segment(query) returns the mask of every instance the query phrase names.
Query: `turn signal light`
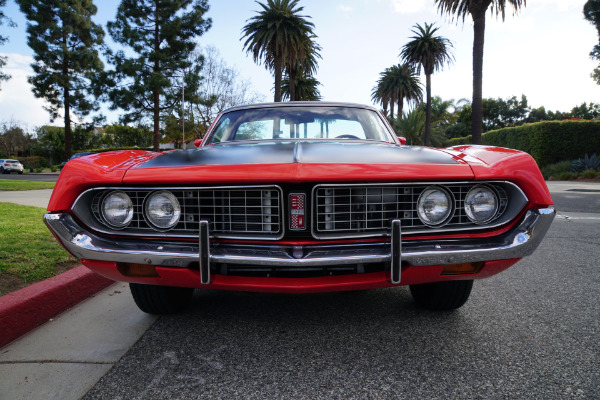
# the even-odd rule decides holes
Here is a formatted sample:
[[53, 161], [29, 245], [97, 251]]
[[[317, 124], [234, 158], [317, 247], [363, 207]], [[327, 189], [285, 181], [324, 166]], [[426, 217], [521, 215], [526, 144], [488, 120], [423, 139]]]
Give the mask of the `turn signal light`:
[[117, 263], [117, 268], [121, 274], [131, 277], [154, 277], [158, 278], [159, 276], [154, 265], [141, 264], [129, 263]]
[[470, 274], [474, 274], [480, 271], [483, 266], [484, 266], [485, 262], [477, 262], [473, 263], [466, 263], [445, 265], [440, 275], [451, 275]]

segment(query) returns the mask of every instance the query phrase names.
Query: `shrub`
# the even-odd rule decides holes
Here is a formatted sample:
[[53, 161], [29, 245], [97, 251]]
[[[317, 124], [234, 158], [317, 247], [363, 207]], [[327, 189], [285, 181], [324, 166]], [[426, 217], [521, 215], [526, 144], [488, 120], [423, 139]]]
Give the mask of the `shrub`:
[[[600, 121], [547, 121], [527, 124], [516, 127], [511, 127], [487, 132], [482, 135], [483, 144], [516, 149], [530, 153], [541, 167], [543, 166], [561, 161], [576, 159], [591, 151], [600, 153]], [[450, 145], [467, 144], [471, 142], [471, 136], [462, 138], [450, 139]]]
[[564, 173], [559, 173], [558, 175], [549, 177], [549, 180], [572, 180], [577, 179], [578, 175], [578, 174], [571, 172], [562, 172]]
[[600, 173], [598, 170], [588, 169], [587, 169], [580, 174], [580, 178], [589, 179], [595, 179], [600, 177]]
[[557, 163], [551, 164], [541, 168], [541, 172], [545, 179], [549, 179], [560, 174], [565, 173], [571, 172], [571, 161], [565, 160], [567, 161], [562, 161]]
[[584, 158], [577, 159], [571, 162], [571, 172], [582, 172], [588, 170], [597, 170], [600, 166], [600, 158], [594, 153], [591, 157], [586, 153]]
[[39, 156], [31, 156], [27, 157], [22, 157], [18, 158], [19, 160], [23, 165], [25, 169], [29, 169], [42, 168], [47, 166], [47, 162], [46, 158]]

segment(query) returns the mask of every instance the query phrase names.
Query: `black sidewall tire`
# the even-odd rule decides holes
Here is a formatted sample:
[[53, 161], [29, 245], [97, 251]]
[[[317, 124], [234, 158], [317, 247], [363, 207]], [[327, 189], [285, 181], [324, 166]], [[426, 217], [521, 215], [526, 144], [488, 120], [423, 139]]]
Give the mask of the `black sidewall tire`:
[[437, 282], [417, 285], [410, 285], [410, 290], [414, 300], [420, 306], [426, 309], [441, 311], [453, 310], [459, 308], [466, 303], [472, 290], [473, 280], [458, 280], [454, 281]]
[[194, 289], [188, 288], [164, 286], [148, 285], [144, 284], [130, 283], [130, 291], [137, 306], [145, 313], [159, 315], [166, 315], [178, 313], [188, 306], [193, 295]]

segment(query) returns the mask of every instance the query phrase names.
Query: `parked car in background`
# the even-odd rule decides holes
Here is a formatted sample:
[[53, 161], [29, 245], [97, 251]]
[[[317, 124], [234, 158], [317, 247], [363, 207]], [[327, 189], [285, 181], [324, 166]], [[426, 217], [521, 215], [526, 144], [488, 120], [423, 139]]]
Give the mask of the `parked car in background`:
[[467, 302], [474, 280], [494, 276], [534, 251], [546, 233], [555, 215], [550, 194], [535, 161], [526, 153], [505, 148], [466, 145], [440, 149], [405, 145], [394, 133], [384, 116], [372, 107], [344, 103], [294, 102], [234, 107], [220, 114], [197, 149], [163, 152], [117, 151], [76, 158], [66, 165], [57, 182], [44, 217], [47, 225], [64, 247], [90, 269], [113, 280], [129, 282], [134, 300], [143, 311], [155, 314], [176, 313], [188, 304], [195, 289], [301, 293], [408, 286], [415, 301], [425, 309], [454, 310]]
[[68, 162], [73, 159], [85, 156], [92, 154], [95, 154], [92, 152], [80, 152], [74, 154], [66, 161], [62, 162], [60, 166], [60, 170], [62, 170], [67, 163]]
[[16, 172], [19, 174], [23, 174], [23, 164], [18, 161], [19, 160], [11, 159], [0, 159], [0, 173], [3, 174], [7, 173]]

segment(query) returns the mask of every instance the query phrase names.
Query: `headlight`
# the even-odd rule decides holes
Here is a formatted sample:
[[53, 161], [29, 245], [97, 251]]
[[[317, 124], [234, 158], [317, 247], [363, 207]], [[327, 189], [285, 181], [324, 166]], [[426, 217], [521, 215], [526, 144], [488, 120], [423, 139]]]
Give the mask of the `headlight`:
[[447, 190], [440, 187], [432, 186], [425, 189], [418, 198], [417, 207], [417, 212], [420, 219], [425, 225], [432, 226], [439, 226], [448, 220], [452, 213], [453, 209], [453, 203], [451, 195]]
[[181, 213], [180, 205], [176, 197], [170, 191], [159, 191], [150, 194], [145, 203], [145, 215], [147, 219], [151, 224], [160, 229], [169, 229], [173, 227], [178, 223]]
[[119, 191], [113, 191], [106, 196], [102, 201], [101, 210], [102, 216], [109, 225], [115, 228], [124, 228], [130, 223], [133, 217], [133, 205], [131, 199], [126, 193]]
[[467, 194], [465, 200], [465, 211], [469, 219], [476, 224], [482, 224], [491, 220], [496, 214], [498, 210], [498, 200], [496, 195], [490, 188], [480, 185], [472, 188]]

